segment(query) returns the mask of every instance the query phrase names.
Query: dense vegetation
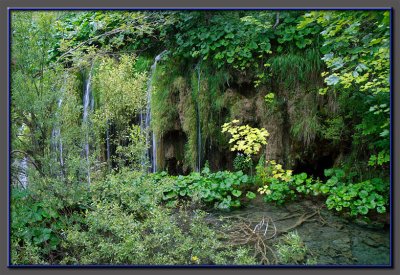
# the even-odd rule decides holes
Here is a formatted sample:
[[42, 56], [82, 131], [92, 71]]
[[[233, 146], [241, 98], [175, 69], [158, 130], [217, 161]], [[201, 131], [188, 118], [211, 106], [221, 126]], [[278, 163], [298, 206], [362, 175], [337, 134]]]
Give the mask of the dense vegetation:
[[235, 245], [226, 241], [226, 234], [207, 220], [211, 211], [224, 211], [245, 207], [258, 197], [269, 203], [284, 204], [291, 200], [310, 200], [322, 202], [336, 214], [356, 219], [384, 221], [389, 209], [390, 179], [390, 11], [280, 11], [12, 11], [11, 31], [11, 264], [316, 264], [296, 232], [290, 232], [275, 246], [274, 261], [245, 244]]

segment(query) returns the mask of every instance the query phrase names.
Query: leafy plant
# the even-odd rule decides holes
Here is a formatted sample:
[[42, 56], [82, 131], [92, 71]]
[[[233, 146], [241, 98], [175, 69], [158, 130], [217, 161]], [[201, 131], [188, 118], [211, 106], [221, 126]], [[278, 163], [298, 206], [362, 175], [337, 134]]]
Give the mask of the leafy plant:
[[248, 156], [246, 156], [240, 153], [238, 153], [235, 158], [233, 162], [233, 164], [235, 171], [243, 171], [245, 172], [252, 168], [253, 166], [252, 158]]
[[290, 187], [290, 183], [293, 179], [291, 170], [284, 170], [281, 165], [276, 163], [276, 161], [272, 160], [270, 161], [266, 161], [264, 165], [260, 163], [256, 168], [256, 181], [261, 187], [257, 189], [260, 194], [265, 195], [264, 199], [267, 201], [275, 201], [280, 204], [284, 203], [287, 199], [294, 199], [295, 193]]
[[271, 92], [267, 94], [266, 95], [264, 98], [266, 103], [269, 104], [273, 103], [275, 99], [275, 94]]
[[[55, 188], [51, 191], [47, 190], [38, 190], [42, 192], [36, 192], [33, 186], [29, 189], [22, 190], [17, 188], [13, 188], [11, 194], [11, 242], [13, 248], [11, 262], [13, 264], [54, 263], [51, 255], [57, 252], [64, 253], [61, 249], [62, 234], [63, 230], [72, 224], [80, 221], [82, 217], [80, 215], [81, 211], [85, 208], [85, 196], [80, 196], [81, 190], [77, 189], [77, 192], [70, 192], [76, 196], [70, 197], [65, 201], [57, 199], [62, 193], [61, 189]], [[45, 185], [40, 186], [45, 189]], [[41, 194], [46, 193], [46, 196]]]
[[179, 176], [175, 177], [169, 176], [176, 182], [164, 191], [164, 200], [174, 200], [188, 198], [198, 198], [203, 202], [207, 204], [214, 204], [214, 207], [221, 209], [228, 209], [234, 207], [239, 207], [241, 204], [240, 199], [245, 196], [250, 199], [255, 198], [254, 193], [250, 192], [244, 193], [243, 190], [249, 182], [249, 177], [241, 171], [236, 172], [220, 171], [212, 174], [206, 166], [201, 173], [194, 172], [186, 176]]
[[297, 231], [291, 231], [282, 238], [279, 243], [275, 245], [276, 250], [280, 265], [281, 264], [307, 264], [313, 261], [308, 255], [309, 253], [307, 246], [305, 245]]
[[320, 187], [321, 192], [328, 194], [326, 201], [327, 209], [334, 209], [338, 211], [348, 210], [352, 216], [365, 215], [371, 210], [375, 210], [379, 213], [385, 213], [388, 202], [387, 191], [388, 185], [382, 179], [376, 178], [356, 183], [348, 182], [345, 178], [343, 170], [338, 169], [336, 170], [325, 170], [325, 175], [330, 176], [325, 185]]
[[169, 264], [225, 264], [229, 263], [246, 264], [255, 263], [255, 259], [250, 255], [248, 248], [227, 246], [220, 241], [215, 230], [205, 221], [206, 213], [200, 210], [192, 210], [183, 204], [173, 209], [166, 207], [163, 202], [164, 191], [174, 182], [164, 173], [149, 175], [131, 171], [125, 170], [120, 173], [109, 176], [106, 180], [95, 183], [92, 190], [93, 202], [90, 210], [86, 212], [84, 222], [65, 228], [65, 239], [62, 244], [64, 250], [69, 251], [60, 263], [65, 264]]
[[127, 162], [131, 168], [135, 168], [137, 170], [141, 170], [146, 171], [148, 167], [148, 161], [149, 160], [145, 159], [146, 155], [145, 153], [149, 146], [146, 141], [146, 135], [138, 125], [133, 125], [120, 132], [121, 136], [125, 137], [126, 142], [123, 142], [124, 145], [119, 144], [118, 140], [115, 141], [116, 145], [115, 155], [113, 157], [119, 168], [125, 167]]
[[325, 176], [329, 178], [324, 182], [308, 177], [306, 173], [294, 174], [289, 170], [283, 170], [282, 166], [271, 160], [265, 168], [258, 167], [257, 172], [256, 181], [265, 184], [258, 189], [259, 194], [264, 195], [264, 200], [268, 202], [275, 202], [282, 204], [289, 200], [295, 199], [297, 194], [301, 194], [305, 196], [322, 196], [326, 197], [326, 205], [328, 209], [334, 209], [341, 212], [346, 211], [352, 216], [363, 215], [368, 214], [369, 210], [374, 210], [380, 213], [385, 213], [388, 202], [387, 192], [388, 186], [384, 180], [377, 178], [355, 183], [351, 182], [352, 175], [346, 175], [342, 169], [329, 169], [325, 170]]
[[230, 144], [233, 144], [231, 151], [235, 151], [242, 152], [248, 156], [258, 153], [261, 148], [261, 146], [267, 144], [266, 138], [270, 135], [267, 130], [263, 128], [259, 129], [250, 127], [249, 125], [242, 126], [238, 126], [239, 120], [233, 120], [232, 122], [226, 123], [222, 126], [222, 131], [223, 133], [227, 132], [232, 135], [229, 141]]

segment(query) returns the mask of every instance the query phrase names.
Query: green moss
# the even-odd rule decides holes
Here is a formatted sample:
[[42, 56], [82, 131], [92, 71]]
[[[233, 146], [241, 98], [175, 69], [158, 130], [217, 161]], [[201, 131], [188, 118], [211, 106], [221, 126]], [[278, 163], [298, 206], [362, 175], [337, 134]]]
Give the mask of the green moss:
[[175, 68], [173, 63], [167, 63], [163, 64], [159, 64], [153, 76], [153, 89], [151, 106], [152, 110], [152, 128], [158, 140], [162, 137], [163, 133], [174, 127], [175, 122], [179, 119], [178, 108], [177, 109], [176, 99], [179, 94], [179, 86], [174, 82], [179, 76], [179, 72], [173, 68]]
[[310, 48], [305, 50], [301, 52], [292, 50], [284, 54], [274, 56], [270, 58], [268, 62], [271, 66], [272, 79], [277, 82], [284, 84], [285, 88], [289, 89], [293, 89], [300, 83], [304, 85], [315, 82], [309, 80], [319, 78], [319, 73], [322, 68], [322, 64], [320, 53], [318, 49], [314, 48]]
[[147, 72], [149, 71], [151, 66], [154, 61], [154, 59], [148, 56], [141, 55], [143, 56], [139, 56], [135, 59], [135, 63], [133, 64], [134, 68], [134, 71], [139, 72]]

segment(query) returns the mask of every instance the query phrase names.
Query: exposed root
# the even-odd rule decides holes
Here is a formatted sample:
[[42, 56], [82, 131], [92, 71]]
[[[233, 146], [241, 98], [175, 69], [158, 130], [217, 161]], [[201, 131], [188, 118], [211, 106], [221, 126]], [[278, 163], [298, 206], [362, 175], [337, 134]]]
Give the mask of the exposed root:
[[306, 213], [302, 214], [300, 217], [296, 222], [296, 223], [289, 227], [279, 231], [278, 233], [281, 234], [286, 233], [296, 228], [301, 225], [305, 222], [310, 221], [315, 221], [315, 219], [311, 220], [310, 219], [319, 213], [315, 212], [314, 212], [312, 213], [307, 215]]
[[[251, 245], [254, 247], [255, 257], [259, 258], [261, 264], [277, 264], [278, 260], [276, 254], [272, 248], [278, 236], [282, 234], [287, 233], [307, 222], [312, 221], [318, 221], [312, 218], [317, 215], [320, 217], [319, 221], [325, 222], [317, 210], [311, 213], [305, 213], [301, 215], [297, 214], [292, 214], [276, 220], [275, 221], [270, 217], [264, 216], [257, 223], [249, 219], [244, 218], [240, 216], [230, 216], [231, 220], [236, 219], [237, 221], [231, 226], [223, 232], [221, 231], [223, 237], [227, 239], [231, 245]], [[294, 217], [298, 217], [297, 221], [292, 225], [283, 229], [278, 229], [275, 222], [289, 219]]]
[[276, 234], [276, 227], [274, 223], [270, 217], [264, 217], [253, 229], [252, 223], [247, 221], [242, 220], [237, 224], [230, 228], [226, 233], [232, 245], [244, 245], [249, 244], [254, 246], [255, 256], [260, 258], [261, 264], [273, 264], [277, 263], [277, 258], [272, 248], [267, 244], [266, 240], [273, 238]]

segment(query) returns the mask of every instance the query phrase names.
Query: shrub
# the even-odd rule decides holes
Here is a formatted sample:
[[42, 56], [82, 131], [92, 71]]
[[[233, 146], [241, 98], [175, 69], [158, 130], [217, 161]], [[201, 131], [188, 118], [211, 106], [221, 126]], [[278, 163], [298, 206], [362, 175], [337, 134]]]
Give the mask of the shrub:
[[374, 210], [379, 213], [385, 213], [388, 202], [388, 185], [383, 179], [375, 178], [355, 183], [351, 181], [352, 175], [345, 176], [345, 172], [341, 169], [329, 169], [325, 170], [325, 176], [329, 177], [324, 183], [319, 180], [315, 180], [304, 173], [292, 175], [292, 171], [282, 169], [282, 166], [273, 161], [269, 161], [265, 167], [258, 165], [257, 167], [256, 182], [265, 184], [258, 189], [259, 194], [264, 195], [264, 200], [268, 202], [276, 202], [281, 205], [288, 200], [296, 199], [296, 195], [301, 194], [307, 196], [322, 196], [326, 197], [326, 205], [328, 209], [334, 209], [337, 211], [344, 211], [349, 212], [351, 216], [366, 215], [370, 210]]
[[57, 260], [53, 254], [58, 251], [61, 256], [60, 244], [62, 239], [62, 233], [63, 229], [81, 220], [80, 214], [86, 207], [87, 202], [86, 196], [82, 194], [82, 189], [75, 187], [75, 185], [65, 186], [65, 183], [53, 181], [45, 178], [40, 181], [31, 182], [30, 187], [24, 190], [16, 188], [12, 188], [11, 197], [11, 244], [12, 248], [11, 261], [12, 264], [39, 264], [52, 263]]
[[251, 157], [243, 155], [244, 154], [238, 153], [233, 162], [234, 170], [237, 171], [241, 171], [246, 172], [250, 170], [253, 166], [253, 162]]
[[172, 209], [162, 205], [162, 190], [171, 183], [171, 178], [164, 175], [146, 176], [140, 173], [124, 171], [125, 172], [109, 176], [105, 181], [96, 183], [92, 190], [93, 196], [93, 203], [90, 211], [86, 212], [84, 222], [70, 227], [65, 230], [65, 239], [62, 244], [63, 248], [67, 252], [61, 264], [135, 264], [139, 265], [148, 264], [204, 264], [227, 263], [247, 264], [255, 262], [246, 248], [241, 247], [235, 248], [224, 244], [219, 240], [216, 232], [205, 221], [206, 213], [200, 210], [189, 211], [183, 207]]
[[235, 151], [242, 152], [247, 156], [249, 156], [258, 153], [261, 148], [261, 146], [267, 144], [266, 138], [270, 135], [267, 130], [263, 128], [259, 129], [257, 128], [253, 128], [248, 125], [242, 126], [237, 125], [239, 122], [239, 120], [233, 120], [232, 122], [226, 123], [222, 127], [222, 133], [226, 132], [230, 133], [232, 137], [229, 141], [230, 145], [232, 142], [233, 144], [231, 151]]
[[244, 197], [245, 194], [248, 199], [254, 198], [254, 193], [250, 192], [244, 193], [243, 190], [250, 181], [248, 176], [241, 171], [235, 172], [223, 171], [219, 171], [215, 173], [210, 172], [209, 168], [205, 167], [201, 173], [194, 172], [186, 176], [169, 177], [174, 179], [174, 184], [169, 186], [164, 192], [164, 200], [173, 201], [178, 199], [191, 198], [198, 198], [203, 202], [207, 204], [214, 204], [214, 207], [221, 209], [228, 209], [232, 207], [239, 207], [241, 204], [240, 199]]
[[280, 265], [281, 264], [311, 264], [315, 262], [315, 259], [307, 258], [307, 254], [310, 254], [307, 247], [302, 240], [297, 231], [293, 231], [288, 233], [281, 239], [279, 243], [275, 245], [276, 250]]

